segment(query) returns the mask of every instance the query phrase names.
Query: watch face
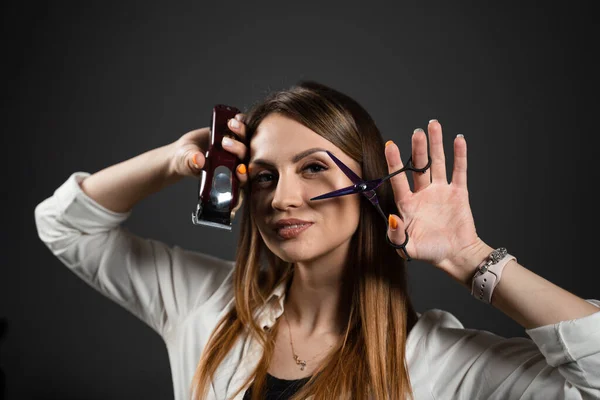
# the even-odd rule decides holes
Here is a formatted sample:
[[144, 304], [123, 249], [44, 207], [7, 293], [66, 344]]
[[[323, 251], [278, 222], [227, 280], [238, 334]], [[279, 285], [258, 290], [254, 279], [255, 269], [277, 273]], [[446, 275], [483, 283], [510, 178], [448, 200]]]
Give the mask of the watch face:
[[498, 262], [507, 255], [507, 249], [502, 247], [495, 250], [490, 254], [490, 258], [491, 258], [493, 264], [495, 264]]

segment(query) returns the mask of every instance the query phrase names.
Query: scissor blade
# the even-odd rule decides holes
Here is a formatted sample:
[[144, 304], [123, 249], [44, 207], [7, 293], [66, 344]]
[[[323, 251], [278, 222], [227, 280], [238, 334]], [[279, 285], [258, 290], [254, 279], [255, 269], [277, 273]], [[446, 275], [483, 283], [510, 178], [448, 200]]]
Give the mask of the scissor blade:
[[326, 150], [327, 153], [338, 166], [351, 181], [355, 184], [363, 182], [363, 180], [357, 175], [348, 167], [340, 160], [330, 152], [331, 151]]
[[340, 189], [311, 198], [310, 200], [317, 200], [335, 197], [358, 193], [358, 192], [357, 188], [353, 185], [345, 188]]

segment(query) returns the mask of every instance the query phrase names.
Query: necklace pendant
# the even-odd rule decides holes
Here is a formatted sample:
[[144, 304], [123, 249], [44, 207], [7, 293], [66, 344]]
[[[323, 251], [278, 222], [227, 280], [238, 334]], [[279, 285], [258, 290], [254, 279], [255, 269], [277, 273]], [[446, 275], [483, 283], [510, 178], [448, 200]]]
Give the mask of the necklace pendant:
[[300, 365], [300, 368], [303, 372], [306, 366], [306, 361], [303, 360], [299, 360], [298, 365]]
[[296, 364], [300, 366], [301, 370], [304, 370], [306, 366], [306, 361], [304, 360], [299, 359], [299, 356], [295, 354], [294, 353], [293, 357], [296, 363]]

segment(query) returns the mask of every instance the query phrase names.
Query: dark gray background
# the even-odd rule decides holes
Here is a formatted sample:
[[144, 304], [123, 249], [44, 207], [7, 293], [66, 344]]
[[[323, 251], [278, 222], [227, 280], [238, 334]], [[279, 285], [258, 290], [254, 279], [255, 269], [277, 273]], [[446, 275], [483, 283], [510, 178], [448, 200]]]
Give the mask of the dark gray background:
[[[464, 133], [469, 147], [469, 183], [471, 202], [480, 236], [493, 247], [504, 246], [526, 267], [583, 298], [598, 298], [594, 279], [596, 264], [594, 233], [596, 215], [592, 206], [596, 152], [591, 143], [596, 133], [597, 84], [592, 56], [597, 50], [590, 8], [574, 2], [552, 8], [546, 4], [535, 7], [475, 2], [348, 2], [199, 2], [157, 5], [144, 2], [3, 3], [3, 133], [4, 219], [0, 284], [0, 314], [9, 326], [0, 348], [0, 368], [5, 371], [7, 399], [172, 399], [171, 377], [166, 350], [160, 337], [123, 309], [101, 296], [64, 267], [37, 238], [33, 208], [76, 171], [93, 172], [174, 140], [187, 131], [207, 125], [213, 103], [228, 103], [246, 109], [270, 90], [286, 87], [303, 78], [324, 82], [356, 98], [373, 116], [386, 139], [394, 139], [408, 155], [411, 132], [436, 117], [442, 123], [449, 155], [453, 136]], [[195, 204], [196, 182], [189, 178], [141, 202], [125, 225], [141, 235], [232, 259], [238, 226], [232, 233], [191, 225], [190, 214]], [[433, 267], [415, 262], [410, 265], [411, 292], [418, 311], [440, 307], [455, 314], [467, 327], [489, 330], [505, 336], [526, 336], [522, 328], [497, 310], [472, 299], [467, 291]]]

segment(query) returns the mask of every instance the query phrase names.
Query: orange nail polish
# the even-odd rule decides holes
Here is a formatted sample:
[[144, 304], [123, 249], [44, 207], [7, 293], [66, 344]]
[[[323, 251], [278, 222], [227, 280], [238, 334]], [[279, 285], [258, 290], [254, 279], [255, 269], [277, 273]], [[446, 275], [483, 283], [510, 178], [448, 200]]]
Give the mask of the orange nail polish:
[[386, 147], [389, 145], [393, 143], [393, 141], [392, 140], [388, 140], [385, 144], [385, 148]]
[[198, 155], [198, 153], [197, 153], [192, 157], [192, 161], [195, 167], [198, 168], [199, 168], [199, 164], [198, 166], [197, 161], [196, 159]]
[[397, 221], [393, 218], [394, 217], [390, 214], [388, 218], [389, 225], [392, 230], [395, 230], [397, 227]]
[[241, 174], [246, 174], [247, 170], [246, 171], [246, 166], [244, 164], [240, 164], [239, 166], [238, 164], [237, 171]]

